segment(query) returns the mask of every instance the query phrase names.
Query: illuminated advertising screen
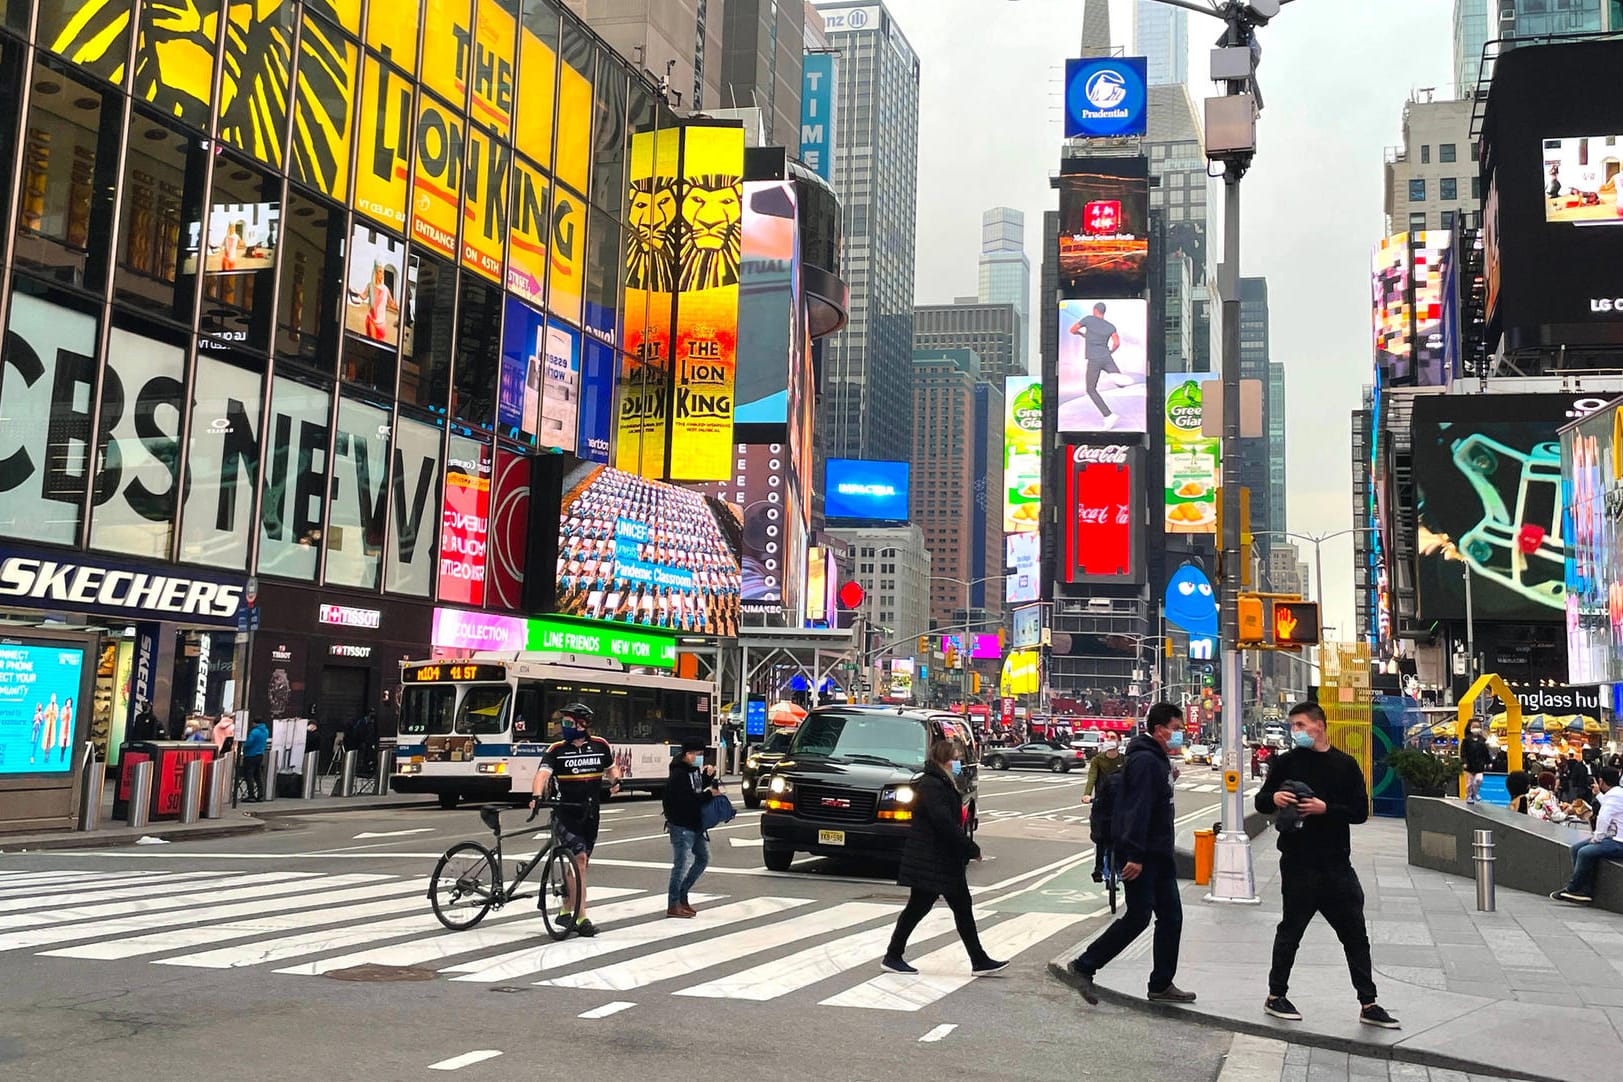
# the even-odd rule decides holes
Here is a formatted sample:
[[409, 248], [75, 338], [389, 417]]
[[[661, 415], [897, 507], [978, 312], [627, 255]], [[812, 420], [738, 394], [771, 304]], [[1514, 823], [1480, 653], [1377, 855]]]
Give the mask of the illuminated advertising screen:
[[1040, 605], [1033, 605], [1014, 610], [1012, 614], [1012, 633], [1011, 646], [1015, 651], [1040, 646], [1042, 623], [1042, 609]]
[[800, 353], [804, 336], [800, 327], [799, 254], [796, 195], [793, 181], [746, 181], [744, 193], [741, 282], [739, 304], [739, 338], [735, 417], [736, 424], [787, 424], [789, 417], [789, 389], [793, 373], [805, 362]]
[[539, 423], [539, 439], [542, 446], [571, 452], [575, 450], [578, 433], [581, 368], [581, 336], [579, 332], [550, 319], [546, 327]]
[[613, 409], [617, 360], [613, 347], [588, 336], [584, 341], [581, 366], [581, 395], [577, 449], [578, 456], [607, 464], [609, 460], [610, 444], [613, 434]]
[[668, 420], [671, 330], [674, 297], [677, 281], [679, 132], [673, 128], [659, 131], [633, 133], [630, 144], [624, 284], [625, 342], [626, 349], [615, 445], [615, 466], [628, 472], [656, 476], [663, 473]]
[[1217, 490], [1220, 482], [1221, 440], [1202, 436], [1204, 393], [1220, 389], [1219, 375], [1212, 373], [1168, 373], [1165, 400], [1165, 462], [1164, 529], [1166, 533], [1215, 534]]
[[682, 169], [678, 190], [677, 292], [674, 345], [675, 383], [667, 476], [676, 480], [722, 480], [730, 475], [738, 346], [744, 140], [743, 127], [691, 123], [683, 128]]
[[489, 444], [457, 437], [451, 440], [444, 491], [439, 556], [439, 599], [446, 603], [481, 606], [485, 599], [492, 462]]
[[1041, 597], [1041, 537], [1037, 532], [1008, 534], [1005, 539], [1007, 570], [1005, 581], [1006, 601], [1013, 603], [1036, 601]]
[[1586, 225], [1623, 225], [1623, 182], [1618, 179], [1623, 169], [1623, 136], [1613, 134], [1542, 139], [1541, 177], [1545, 204], [1545, 221]]
[[[274, 201], [248, 204], [216, 204], [210, 209], [204, 259], [204, 270], [206, 275], [226, 275], [250, 273], [273, 268], [280, 229], [280, 204]], [[196, 274], [196, 256], [192, 255], [183, 260], [183, 274]], [[191, 251], [196, 251], [195, 238]], [[195, 233], [197, 223], [191, 225]]]
[[1559, 428], [1605, 405], [1607, 398], [1566, 393], [1542, 395], [1417, 395], [1412, 416], [1412, 469], [1416, 489], [1417, 533], [1416, 586], [1421, 620], [1465, 618], [1465, 574], [1470, 573], [1473, 616], [1478, 620], [1553, 621], [1565, 617], [1568, 552], [1563, 522]]
[[536, 435], [542, 395], [542, 360], [546, 330], [544, 318], [540, 312], [513, 298], [507, 298], [505, 305], [502, 357], [497, 395], [498, 425], [505, 436], [533, 444]]
[[1036, 650], [1013, 650], [1005, 660], [1000, 678], [1000, 695], [1011, 696], [1038, 693], [1039, 687], [1040, 653]]
[[789, 571], [803, 566], [806, 532], [789, 476], [788, 446], [776, 444], [738, 444], [734, 449], [735, 474], [728, 482], [691, 485], [694, 489], [742, 508], [742, 597], [745, 602], [773, 602], [792, 608], [799, 600], [798, 574], [792, 576]]
[[66, 774], [74, 768], [76, 715], [91, 705], [80, 701], [85, 660], [82, 646], [22, 640], [0, 643], [0, 775], [37, 774]]
[[1031, 376], [1012, 376], [1005, 379], [1003, 530], [1005, 534], [1035, 533], [1039, 527], [1042, 475], [1042, 378]]
[[807, 53], [803, 57], [800, 159], [825, 182], [831, 180], [835, 121], [834, 101], [836, 56], [833, 52]]
[[1590, 415], [1561, 433], [1563, 504], [1565, 511], [1563, 529], [1569, 557], [1565, 564], [1568, 678], [1572, 684], [1623, 683], [1623, 545], [1617, 516], [1611, 511], [1623, 500], [1623, 413], [1614, 405]]
[[737, 508], [690, 489], [664, 484], [591, 462], [564, 459], [555, 608], [561, 614], [679, 630], [703, 635], [735, 636], [739, 625], [741, 525]]
[[1143, 57], [1097, 57], [1066, 60], [1064, 88], [1065, 138], [1087, 138], [1144, 135], [1147, 129], [1147, 60]]
[[904, 702], [911, 701], [913, 697], [914, 667], [914, 658], [896, 658], [889, 661], [890, 668], [888, 698], [894, 701]]
[[392, 347], [399, 342], [401, 300], [405, 278], [405, 243], [357, 222], [351, 234], [344, 323], [346, 332], [369, 341]]
[[905, 522], [909, 520], [909, 493], [910, 463], [894, 461], [840, 459], [827, 459], [824, 490], [824, 516], [830, 520], [889, 522]]
[[1058, 323], [1058, 430], [1065, 433], [1146, 432], [1148, 302], [1141, 300], [1102, 300], [1080, 299], [1061, 301], [1056, 316]]
[[1143, 580], [1142, 450], [1119, 446], [1069, 446], [1065, 475], [1066, 489], [1063, 576], [1067, 583], [1134, 582]]
[[1382, 240], [1375, 250], [1372, 270], [1376, 362], [1391, 385], [1440, 386], [1446, 384], [1450, 369], [1445, 337], [1445, 282], [1452, 250], [1452, 234], [1447, 231], [1436, 230], [1397, 234]]
[[1144, 156], [1124, 159], [1066, 159], [1058, 179], [1060, 220], [1058, 244], [1060, 289], [1068, 295], [1134, 296], [1145, 289], [1148, 254], [1148, 162]]

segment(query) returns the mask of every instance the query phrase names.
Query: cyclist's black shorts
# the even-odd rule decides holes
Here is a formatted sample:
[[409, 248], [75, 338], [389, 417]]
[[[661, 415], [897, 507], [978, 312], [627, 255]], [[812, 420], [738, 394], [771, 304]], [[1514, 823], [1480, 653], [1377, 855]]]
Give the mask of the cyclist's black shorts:
[[594, 809], [589, 815], [579, 815], [572, 817], [558, 816], [555, 826], [558, 845], [566, 851], [578, 855], [584, 854], [590, 855], [594, 848], [598, 833], [599, 817]]

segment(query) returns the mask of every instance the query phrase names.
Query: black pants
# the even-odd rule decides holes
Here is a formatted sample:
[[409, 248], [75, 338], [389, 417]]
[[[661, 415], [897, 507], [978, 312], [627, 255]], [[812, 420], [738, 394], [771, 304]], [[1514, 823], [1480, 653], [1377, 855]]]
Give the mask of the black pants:
[[264, 756], [258, 756], [246, 757], [242, 758], [242, 767], [245, 777], [248, 793], [247, 799], [257, 801], [263, 799], [264, 765]]
[[944, 894], [917, 887], [912, 888], [908, 902], [899, 916], [887, 952], [887, 957], [903, 958], [909, 937], [931, 909], [938, 897], [944, 897], [953, 914], [957, 930], [973, 966], [989, 959], [980, 942], [972, 910], [972, 899], [966, 883]]
[[1126, 909], [1076, 960], [1079, 967], [1091, 974], [1096, 972], [1115, 958], [1154, 921], [1153, 964], [1148, 983], [1149, 991], [1162, 991], [1172, 984], [1176, 972], [1181, 941], [1182, 911], [1174, 864], [1169, 856], [1143, 861], [1138, 877], [1124, 882]]
[[1352, 982], [1361, 1004], [1368, 1005], [1377, 1001], [1370, 945], [1363, 913], [1364, 895], [1358, 876], [1350, 864], [1332, 868], [1319, 868], [1281, 863], [1283, 914], [1276, 931], [1269, 982], [1269, 995], [1282, 996], [1287, 995], [1290, 975], [1303, 934], [1316, 913], [1321, 915], [1335, 932], [1344, 949]]

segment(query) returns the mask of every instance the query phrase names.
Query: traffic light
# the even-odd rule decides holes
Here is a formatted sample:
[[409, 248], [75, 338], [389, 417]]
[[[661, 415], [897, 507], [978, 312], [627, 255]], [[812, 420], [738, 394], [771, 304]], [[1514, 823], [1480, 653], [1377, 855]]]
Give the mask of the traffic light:
[[946, 647], [945, 654], [946, 667], [949, 669], [955, 669], [960, 667], [959, 654], [957, 648], [949, 642]]
[[1273, 605], [1271, 625], [1273, 644], [1279, 649], [1293, 649], [1304, 645], [1317, 644], [1320, 639], [1319, 603], [1307, 601], [1275, 601]]
[[927, 635], [919, 635], [917, 642], [917, 651], [920, 656], [929, 656], [929, 647], [930, 637]]
[[977, 672], [972, 672], [971, 688], [972, 694], [979, 695], [981, 692], [981, 674]]
[[1260, 596], [1243, 594], [1237, 598], [1238, 618], [1238, 637], [1241, 644], [1264, 643], [1267, 630], [1263, 600]]

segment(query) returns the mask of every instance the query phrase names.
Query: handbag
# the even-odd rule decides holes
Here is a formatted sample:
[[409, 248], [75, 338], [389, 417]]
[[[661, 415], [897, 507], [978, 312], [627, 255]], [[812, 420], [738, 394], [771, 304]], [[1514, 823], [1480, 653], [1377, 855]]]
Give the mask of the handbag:
[[731, 821], [736, 818], [737, 810], [726, 795], [718, 793], [700, 807], [701, 828], [706, 832], [717, 826]]

